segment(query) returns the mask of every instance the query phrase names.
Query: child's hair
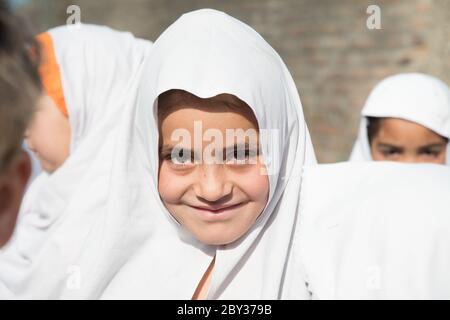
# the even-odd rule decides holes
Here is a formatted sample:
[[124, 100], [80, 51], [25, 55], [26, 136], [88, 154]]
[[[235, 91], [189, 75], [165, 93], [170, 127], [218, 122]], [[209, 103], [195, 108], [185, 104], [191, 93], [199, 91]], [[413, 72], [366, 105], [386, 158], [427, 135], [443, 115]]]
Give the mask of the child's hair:
[[[158, 105], [185, 106], [196, 105], [196, 99], [200, 99], [200, 98], [186, 91], [178, 89], [172, 89], [162, 93], [158, 98]], [[220, 102], [225, 105], [232, 110], [252, 110], [244, 101], [233, 95], [227, 94], [220, 94], [213, 97], [207, 98], [201, 100], [206, 100]], [[162, 108], [158, 108], [158, 115], [160, 118], [165, 116], [169, 110]], [[253, 121], [257, 122], [256, 118], [251, 111], [250, 115]]]
[[367, 131], [368, 135], [369, 145], [371, 145], [373, 140], [378, 133], [383, 122], [384, 118], [374, 117], [367, 117]]
[[[381, 127], [383, 122], [386, 118], [382, 117], [367, 117], [367, 131], [368, 135], [369, 145], [372, 145], [372, 142], [375, 137], [378, 133]], [[441, 136], [448, 144], [449, 140], [449, 139]]]
[[40, 56], [38, 46], [31, 35], [24, 26], [24, 21], [14, 14], [9, 8], [6, 1], [1, 0], [0, 3], [0, 175], [11, 160], [20, 149], [22, 143], [25, 130], [32, 115], [38, 96], [41, 91], [41, 85], [38, 70]]

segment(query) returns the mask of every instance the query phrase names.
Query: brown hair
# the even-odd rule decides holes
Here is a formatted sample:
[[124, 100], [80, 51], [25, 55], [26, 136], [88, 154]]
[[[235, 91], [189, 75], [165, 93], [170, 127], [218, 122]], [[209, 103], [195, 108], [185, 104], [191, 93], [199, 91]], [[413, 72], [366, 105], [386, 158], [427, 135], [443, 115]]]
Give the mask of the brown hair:
[[[178, 89], [171, 89], [160, 94], [158, 98], [158, 106], [167, 106], [162, 108], [158, 107], [158, 115], [159, 119], [164, 118], [169, 111], [188, 106], [196, 106], [199, 100], [202, 101], [206, 101], [210, 103], [220, 103], [221, 107], [210, 108], [207, 110], [213, 112], [216, 110], [219, 112], [224, 110], [224, 108], [234, 110], [242, 110], [246, 111], [247, 116], [258, 128], [258, 122], [251, 108], [243, 101], [237, 97], [231, 94], [219, 94], [213, 97], [207, 98], [200, 98], [186, 91]], [[170, 105], [170, 109], [166, 107]]]
[[384, 118], [372, 117], [367, 117], [367, 131], [369, 143], [369, 145], [371, 145], [373, 140], [378, 133], [381, 127]]
[[[379, 131], [383, 123], [383, 121], [387, 118], [383, 117], [367, 117], [367, 131], [369, 143], [369, 146], [373, 145], [372, 144], [373, 139], [375, 138]], [[449, 139], [445, 137], [441, 136], [441, 137], [444, 141], [448, 143]]]
[[25, 130], [32, 115], [35, 104], [41, 89], [40, 79], [38, 71], [39, 57], [39, 49], [24, 23], [19, 17], [12, 13], [5, 1], [0, 1], [0, 174], [19, 150], [20, 150]]

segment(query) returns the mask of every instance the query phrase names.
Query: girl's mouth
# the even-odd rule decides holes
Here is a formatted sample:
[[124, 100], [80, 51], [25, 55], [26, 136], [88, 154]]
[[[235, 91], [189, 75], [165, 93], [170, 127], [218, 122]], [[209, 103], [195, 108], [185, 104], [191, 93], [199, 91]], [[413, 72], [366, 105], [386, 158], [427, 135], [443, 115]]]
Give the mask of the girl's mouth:
[[245, 202], [241, 202], [229, 205], [213, 206], [188, 206], [193, 209], [199, 214], [208, 220], [223, 220], [228, 218], [236, 212], [236, 209], [238, 209], [245, 205]]

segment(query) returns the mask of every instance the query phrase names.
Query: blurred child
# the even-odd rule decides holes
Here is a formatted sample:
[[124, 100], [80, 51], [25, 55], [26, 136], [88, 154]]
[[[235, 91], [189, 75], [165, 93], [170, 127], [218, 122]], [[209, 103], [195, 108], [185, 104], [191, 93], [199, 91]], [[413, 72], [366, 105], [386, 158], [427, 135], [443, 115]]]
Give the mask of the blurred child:
[[33, 42], [24, 31], [23, 23], [9, 11], [5, 3], [1, 0], [0, 5], [0, 110], [0, 248], [6, 243], [12, 234], [24, 190], [31, 172], [31, 167], [29, 157], [21, 148], [22, 141], [25, 130], [33, 111], [40, 89], [40, 84], [36, 62], [32, 57], [33, 50], [37, 52]]
[[76, 26], [63, 26], [54, 28], [36, 37], [41, 49], [41, 63], [39, 69], [45, 92], [40, 96], [35, 113], [26, 133], [27, 146], [37, 156], [44, 171], [29, 187], [21, 207], [20, 218], [16, 234], [8, 247], [0, 257], [0, 279], [13, 294], [17, 291], [44, 243], [71, 201], [72, 196], [77, 193], [78, 184], [82, 181], [90, 166], [95, 155], [102, 150], [107, 137], [114, 134], [133, 82], [137, 81], [140, 68], [152, 45], [149, 41], [138, 39], [128, 32], [119, 32], [106, 27], [80, 24]]
[[448, 145], [450, 137], [450, 89], [445, 83], [438, 79], [428, 75], [415, 73], [391, 76], [380, 82], [371, 93], [362, 112], [362, 117], [359, 134], [349, 161], [375, 160], [394, 161], [416, 163], [450, 164], [450, 149]]

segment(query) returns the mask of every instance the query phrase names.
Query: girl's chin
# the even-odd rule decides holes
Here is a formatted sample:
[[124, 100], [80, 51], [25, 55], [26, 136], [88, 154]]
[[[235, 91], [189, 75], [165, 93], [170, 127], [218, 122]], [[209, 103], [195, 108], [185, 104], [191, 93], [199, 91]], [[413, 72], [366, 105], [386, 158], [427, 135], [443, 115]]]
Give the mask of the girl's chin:
[[52, 174], [58, 167], [54, 165], [53, 165], [48, 162], [41, 160], [40, 163], [42, 170], [49, 174]]
[[222, 235], [217, 235], [217, 233], [211, 233], [213, 232], [206, 234], [199, 234], [195, 235], [198, 241], [202, 242], [202, 243], [207, 245], [218, 246], [227, 245], [234, 242], [241, 237], [239, 236], [233, 236], [235, 235], [225, 236], [222, 232]]

